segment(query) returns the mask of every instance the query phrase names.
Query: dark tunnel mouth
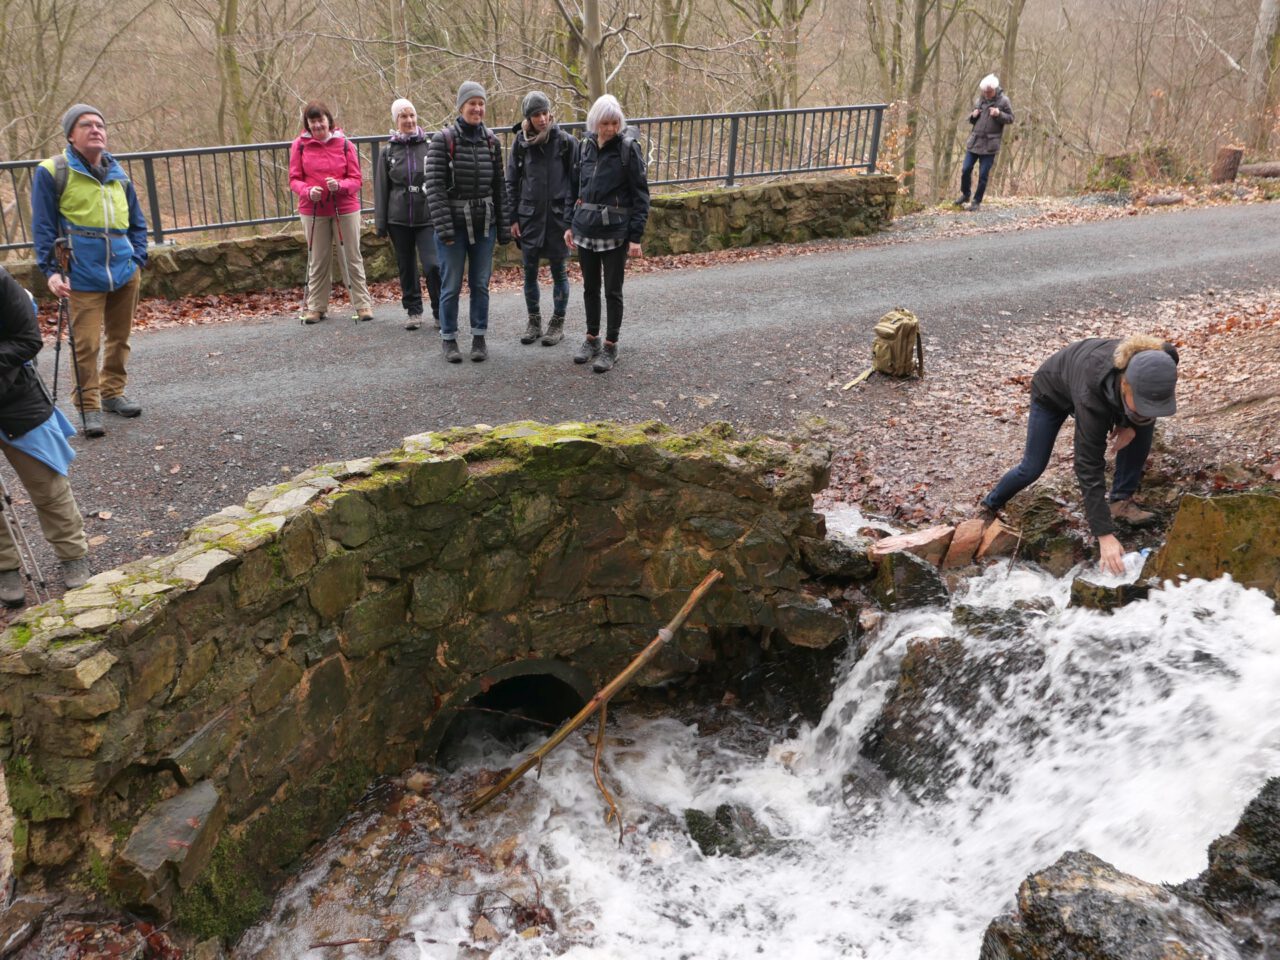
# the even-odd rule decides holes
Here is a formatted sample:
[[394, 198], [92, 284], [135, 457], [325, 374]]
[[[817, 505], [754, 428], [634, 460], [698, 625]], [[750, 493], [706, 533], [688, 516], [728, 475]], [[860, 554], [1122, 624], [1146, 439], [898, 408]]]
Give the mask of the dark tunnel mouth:
[[508, 664], [487, 672], [462, 686], [429, 725], [419, 758], [447, 770], [457, 769], [461, 752], [471, 738], [483, 735], [511, 741], [514, 749], [518, 741], [546, 739], [564, 722], [581, 710], [595, 692], [585, 674], [557, 660]]

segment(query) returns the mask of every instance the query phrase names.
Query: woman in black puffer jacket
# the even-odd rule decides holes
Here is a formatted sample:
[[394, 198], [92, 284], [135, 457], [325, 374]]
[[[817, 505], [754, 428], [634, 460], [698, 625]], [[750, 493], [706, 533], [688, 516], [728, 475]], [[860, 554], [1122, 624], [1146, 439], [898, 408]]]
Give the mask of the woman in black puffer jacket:
[[396, 128], [381, 153], [375, 171], [375, 225], [378, 236], [390, 236], [397, 260], [403, 307], [407, 314], [406, 329], [417, 330], [422, 324], [423, 306], [418, 267], [420, 261], [427, 288], [433, 317], [438, 329], [441, 276], [436, 254], [435, 235], [428, 207], [425, 185], [428, 139], [419, 125], [415, 107], [408, 99], [400, 98], [392, 104], [392, 115]]
[[[627, 256], [642, 256], [641, 240], [647, 223], [650, 204], [644, 154], [636, 140], [624, 132], [626, 124], [620, 104], [612, 95], [603, 95], [591, 106], [586, 122], [588, 135], [581, 143], [571, 179], [573, 208], [572, 226], [565, 233], [566, 244], [577, 249], [582, 273], [587, 336], [573, 359], [578, 365], [593, 361], [593, 369], [600, 374], [612, 369], [617, 359], [617, 342], [623, 315], [622, 287]], [[603, 345], [600, 336], [602, 278], [607, 319]]]

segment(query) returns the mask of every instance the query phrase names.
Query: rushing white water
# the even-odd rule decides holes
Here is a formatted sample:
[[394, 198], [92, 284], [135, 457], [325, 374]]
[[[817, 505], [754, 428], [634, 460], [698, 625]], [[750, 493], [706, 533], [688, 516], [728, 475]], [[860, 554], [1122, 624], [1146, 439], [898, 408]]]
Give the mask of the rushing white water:
[[[604, 772], [632, 829], [619, 844], [617, 829], [602, 825], [602, 803], [592, 778], [590, 747], [565, 745], [510, 800], [453, 831], [456, 839], [480, 846], [516, 832], [560, 931], [556, 937], [523, 939], [510, 932], [493, 949], [494, 958], [739, 958], [933, 960], [976, 958], [986, 923], [1009, 906], [1020, 880], [1072, 849], [1086, 849], [1144, 880], [1179, 882], [1203, 870], [1207, 843], [1229, 829], [1268, 776], [1280, 773], [1280, 621], [1269, 598], [1226, 580], [1169, 585], [1111, 615], [1065, 608], [1070, 582], [1000, 565], [969, 584], [961, 602], [1005, 610], [1015, 601], [1037, 599], [1045, 609], [1015, 636], [997, 641], [967, 635], [953, 624], [949, 610], [931, 609], [887, 617], [865, 656], [847, 669], [821, 722], [793, 739], [758, 747], [734, 724], [713, 737], [678, 719], [638, 719], [620, 709]], [[844, 776], [859, 765], [858, 748], [897, 677], [899, 663], [913, 638], [961, 639], [969, 656], [1027, 652], [1038, 667], [991, 682], [990, 714], [977, 724], [947, 714], [955, 733], [955, 761], [968, 772], [969, 757], [983, 756], [984, 766], [958, 779], [941, 802], [916, 803], [891, 784], [847, 789]], [[783, 844], [748, 858], [704, 857], [684, 833], [682, 812], [691, 807], [710, 812], [724, 802], [747, 808]], [[416, 905], [408, 926], [439, 943], [393, 944], [382, 956], [427, 960], [472, 956], [455, 945], [471, 937], [473, 893], [460, 891]], [[274, 920], [253, 932], [236, 956], [303, 957], [316, 931], [296, 917], [289, 928]], [[308, 891], [322, 881], [317, 869], [286, 900], [305, 915]], [[1038, 735], [1027, 743], [1028, 719]]]

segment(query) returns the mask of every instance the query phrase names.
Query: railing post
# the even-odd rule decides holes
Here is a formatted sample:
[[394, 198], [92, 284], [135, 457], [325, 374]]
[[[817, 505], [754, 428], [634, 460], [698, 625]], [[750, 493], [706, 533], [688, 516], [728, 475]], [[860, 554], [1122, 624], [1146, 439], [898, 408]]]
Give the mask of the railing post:
[[878, 106], [874, 108], [873, 127], [871, 141], [871, 148], [868, 174], [875, 174], [878, 156], [878, 150], [880, 139], [882, 118], [884, 106]]
[[736, 170], [736, 161], [738, 141], [739, 117], [735, 115], [730, 118], [730, 132], [729, 149], [727, 165], [726, 187], [733, 187]]
[[143, 163], [152, 227], [153, 241], [156, 245], [163, 243], [164, 235], [153, 158], [144, 156]]

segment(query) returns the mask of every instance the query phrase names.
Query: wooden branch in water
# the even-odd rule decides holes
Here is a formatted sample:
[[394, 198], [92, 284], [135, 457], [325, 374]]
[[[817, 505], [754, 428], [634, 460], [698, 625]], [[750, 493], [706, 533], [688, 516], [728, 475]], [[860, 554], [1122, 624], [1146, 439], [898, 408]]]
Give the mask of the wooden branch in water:
[[500, 781], [467, 806], [466, 813], [475, 813], [504, 791], [529, 770], [540, 764], [547, 755], [583, 724], [650, 662], [682, 626], [689, 615], [710, 588], [723, 576], [719, 570], [713, 570], [698, 585], [675, 616], [631, 663], [603, 688], [569, 721]]
[[624, 831], [622, 817], [615, 801], [605, 785], [600, 770], [601, 763], [606, 734], [607, 708], [607, 703], [600, 705], [598, 731], [593, 761], [593, 774], [596, 784], [608, 807], [605, 818], [606, 825], [612, 820], [616, 819], [619, 826], [619, 843], [623, 841]]

